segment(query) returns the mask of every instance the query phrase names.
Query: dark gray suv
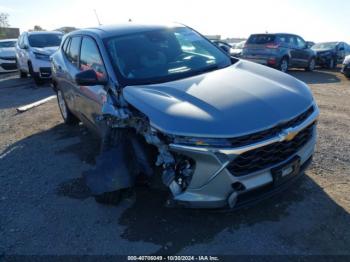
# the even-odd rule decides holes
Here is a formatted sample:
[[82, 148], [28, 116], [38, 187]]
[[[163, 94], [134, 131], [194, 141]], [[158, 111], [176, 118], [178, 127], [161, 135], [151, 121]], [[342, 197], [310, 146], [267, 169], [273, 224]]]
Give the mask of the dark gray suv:
[[311, 50], [305, 40], [300, 36], [292, 34], [279, 33], [277, 34], [254, 34], [249, 37], [243, 50], [242, 58], [248, 60], [269, 66], [285, 72], [290, 68], [304, 68], [308, 71], [313, 71], [315, 67], [316, 55], [315, 51]]
[[96, 169], [85, 174], [86, 183], [99, 202], [113, 202], [123, 190], [134, 186], [139, 179], [154, 181], [161, 179], [169, 194], [167, 203], [175, 203], [186, 207], [205, 208], [235, 208], [261, 199], [284, 188], [300, 176], [310, 163], [315, 147], [317, 134], [316, 127], [319, 110], [307, 85], [289, 75], [258, 64], [232, 58], [197, 32], [182, 25], [141, 25], [129, 23], [124, 25], [108, 26], [75, 31], [67, 35], [58, 51], [51, 56], [53, 83], [64, 122], [70, 124], [80, 121], [100, 134], [102, 141], [101, 153], [96, 162]]

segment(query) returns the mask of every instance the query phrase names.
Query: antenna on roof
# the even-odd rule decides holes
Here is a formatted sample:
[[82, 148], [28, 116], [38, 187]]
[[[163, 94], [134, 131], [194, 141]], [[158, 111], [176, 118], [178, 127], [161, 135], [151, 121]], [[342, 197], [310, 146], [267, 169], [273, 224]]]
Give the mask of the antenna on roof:
[[94, 11], [96, 18], [98, 22], [98, 25], [101, 26], [102, 25], [99, 19], [96, 9], [94, 9]]

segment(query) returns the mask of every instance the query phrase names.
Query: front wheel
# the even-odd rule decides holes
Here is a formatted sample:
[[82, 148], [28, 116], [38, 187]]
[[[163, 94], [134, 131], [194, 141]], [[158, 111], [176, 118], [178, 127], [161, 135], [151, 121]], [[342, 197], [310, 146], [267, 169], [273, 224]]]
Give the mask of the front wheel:
[[314, 71], [316, 64], [316, 63], [314, 58], [310, 58], [312, 59], [310, 60], [307, 68], [304, 69], [307, 71], [311, 71], [309, 72]]
[[279, 65], [279, 70], [285, 73], [288, 71], [289, 65], [289, 60], [285, 57], [283, 58], [282, 59]]
[[62, 91], [58, 89], [57, 94], [57, 98], [58, 104], [64, 123], [70, 125], [75, 124], [79, 122], [77, 118], [72, 114], [67, 105], [64, 98]]
[[333, 58], [331, 58], [328, 62], [328, 67], [327, 65], [328, 69], [334, 69], [336, 65], [335, 59]]

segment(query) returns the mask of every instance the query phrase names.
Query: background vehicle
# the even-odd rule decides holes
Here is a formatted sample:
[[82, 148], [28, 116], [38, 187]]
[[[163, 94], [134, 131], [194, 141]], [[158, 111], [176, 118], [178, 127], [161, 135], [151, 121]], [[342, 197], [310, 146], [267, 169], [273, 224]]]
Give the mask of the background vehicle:
[[290, 67], [299, 68], [304, 68], [308, 71], [314, 71], [316, 55], [314, 51], [309, 48], [304, 40], [299, 35], [280, 33], [278, 34], [254, 34], [249, 37], [243, 49], [242, 58], [248, 60], [269, 66], [280, 70], [285, 73]]
[[243, 41], [241, 42], [240, 42], [234, 45], [230, 51], [230, 55], [231, 55], [238, 58], [241, 57], [244, 46], [246, 42], [247, 41]]
[[[297, 178], [310, 163], [316, 141], [316, 123], [318, 108], [308, 87], [291, 76], [260, 65], [228, 56], [194, 30], [181, 25], [141, 25], [129, 24], [76, 31], [67, 35], [59, 50], [52, 55], [53, 86], [56, 91], [60, 110], [65, 123], [74, 123], [79, 119], [101, 135], [107, 149], [96, 165], [97, 170], [86, 175], [85, 179], [93, 194], [100, 196], [133, 185], [136, 172], [141, 170], [152, 176], [155, 163], [162, 168], [162, 181], [171, 194], [170, 200], [187, 207], [210, 208], [235, 207], [242, 199], [262, 199], [262, 192], [269, 192]], [[149, 155], [143, 152], [153, 148], [156, 156], [147, 161]]]
[[17, 40], [18, 39], [3, 39], [5, 40], [0, 40], [0, 73], [3, 72], [10, 72], [15, 71], [17, 70], [16, 59], [15, 47]]
[[19, 71], [21, 77], [26, 77], [28, 73], [32, 76], [36, 84], [40, 84], [43, 83], [43, 80], [51, 78], [51, 72], [50, 55], [54, 53], [58, 48], [60, 44], [63, 34], [60, 32], [50, 31], [44, 31], [40, 32], [39, 31], [35, 32], [25, 32], [21, 34], [18, 40], [16, 47], [16, 58]]
[[350, 78], [350, 55], [346, 56], [342, 64], [342, 67], [341, 72], [346, 76]]
[[342, 63], [346, 55], [350, 54], [350, 48], [346, 43], [342, 42], [325, 42], [321, 43], [318, 43], [311, 47], [316, 52], [317, 56], [316, 60], [316, 64], [322, 67], [326, 67], [332, 69], [336, 67], [338, 63]]
[[230, 54], [232, 47], [231, 45], [223, 41], [217, 40], [211, 40], [212, 42], [213, 43], [219, 47], [224, 51], [229, 54]]

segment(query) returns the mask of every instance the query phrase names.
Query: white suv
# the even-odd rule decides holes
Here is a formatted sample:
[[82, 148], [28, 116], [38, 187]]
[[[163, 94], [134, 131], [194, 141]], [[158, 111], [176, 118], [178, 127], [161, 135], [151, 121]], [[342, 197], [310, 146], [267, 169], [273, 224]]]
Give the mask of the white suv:
[[63, 34], [60, 32], [50, 31], [38, 31], [34, 32], [25, 32], [21, 34], [18, 40], [16, 47], [16, 58], [19, 71], [21, 78], [26, 77], [28, 73], [32, 76], [36, 84], [40, 84], [43, 83], [43, 80], [51, 78], [51, 72], [50, 55], [54, 53], [58, 49], [62, 39]]

